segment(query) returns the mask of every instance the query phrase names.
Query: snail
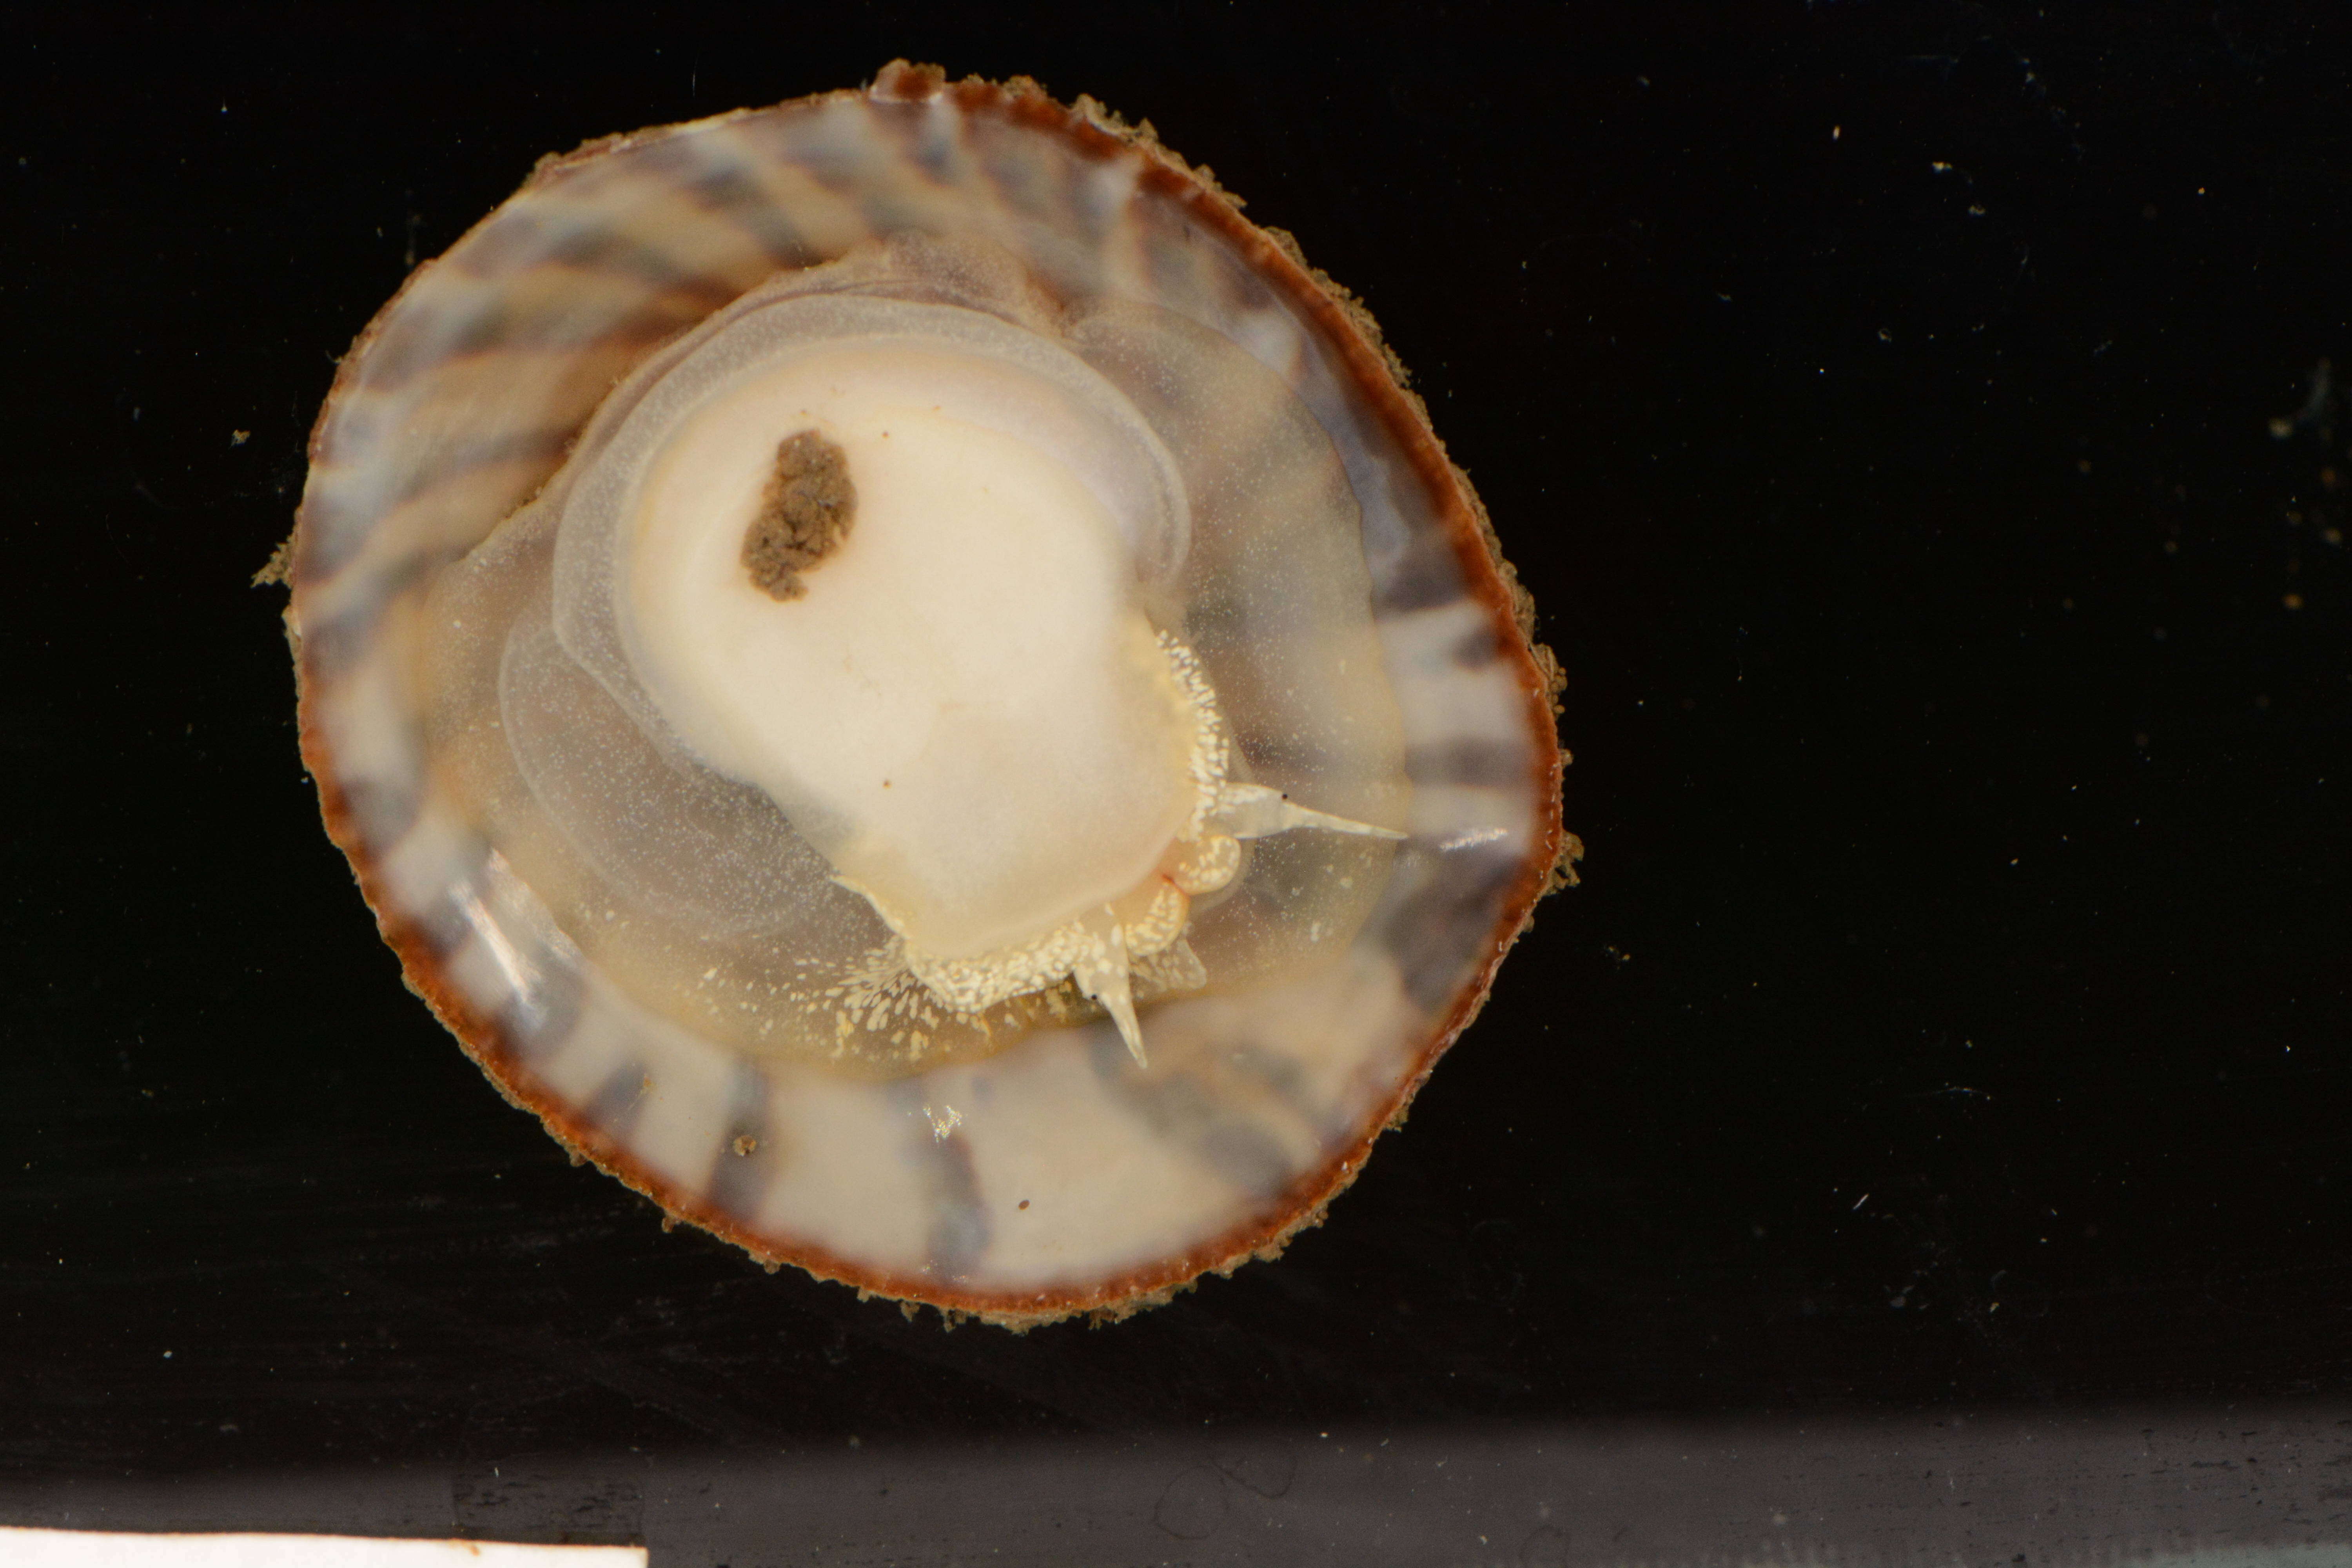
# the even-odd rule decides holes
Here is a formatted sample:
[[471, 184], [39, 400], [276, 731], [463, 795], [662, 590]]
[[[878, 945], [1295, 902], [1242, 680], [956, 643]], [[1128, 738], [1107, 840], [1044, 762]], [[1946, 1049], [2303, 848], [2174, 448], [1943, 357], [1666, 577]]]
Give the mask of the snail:
[[1362, 308], [1209, 179], [1097, 105], [898, 63], [864, 88], [606, 140], [556, 159], [398, 292], [345, 357], [312, 437], [310, 476], [285, 556], [303, 752], [326, 817], [407, 977], [498, 1086], [578, 1154], [765, 1262], [1010, 1326], [1130, 1311], [1279, 1246], [1319, 1215], [1482, 1003], [1502, 955], [1580, 851], [1560, 823], [1556, 668], [1486, 515]]

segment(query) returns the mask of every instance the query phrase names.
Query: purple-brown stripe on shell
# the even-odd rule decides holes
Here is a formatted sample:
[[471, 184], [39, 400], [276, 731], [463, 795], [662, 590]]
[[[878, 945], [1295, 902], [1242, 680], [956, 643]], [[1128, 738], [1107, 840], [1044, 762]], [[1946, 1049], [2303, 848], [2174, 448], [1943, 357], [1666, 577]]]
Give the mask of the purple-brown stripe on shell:
[[[1321, 1213], [1471, 1016], [1561, 856], [1550, 666], [1477, 506], [1356, 307], [1183, 163], [1084, 100], [1066, 110], [1024, 82], [1004, 89], [897, 65], [869, 88], [612, 140], [542, 163], [523, 189], [407, 284], [354, 345], [319, 423], [291, 561], [304, 747], [329, 823], [415, 985], [509, 1098], [540, 1114], [558, 1138], [678, 1215], [776, 1261], [882, 1293], [1018, 1323], [1128, 1308], [1271, 1248]], [[1410, 830], [1374, 909], [1340, 960], [1239, 991], [1164, 1000], [1149, 1013], [1153, 1067], [1135, 1069], [1108, 1023], [1039, 1031], [997, 1056], [877, 1084], [739, 1056], [650, 1014], [596, 972], [458, 804], [434, 791], [418, 679], [422, 603], [434, 580], [541, 489], [607, 391], [651, 352], [778, 270], [831, 260], [862, 240], [898, 231], [979, 235], [1012, 251], [1058, 296], [1144, 298], [1222, 334], [1280, 376], [1329, 437], [1361, 511], [1374, 631], [1403, 719]]]

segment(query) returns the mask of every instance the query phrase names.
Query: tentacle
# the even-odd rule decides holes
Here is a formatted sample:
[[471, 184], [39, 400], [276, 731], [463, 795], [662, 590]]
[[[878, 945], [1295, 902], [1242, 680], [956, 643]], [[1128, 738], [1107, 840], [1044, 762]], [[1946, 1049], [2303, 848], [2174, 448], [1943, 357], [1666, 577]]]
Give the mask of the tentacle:
[[1257, 838], [1305, 826], [1397, 841], [1407, 837], [1402, 832], [1297, 805], [1280, 793], [1262, 785], [1228, 783], [1222, 785], [1211, 821], [1218, 829], [1236, 838]]
[[1129, 963], [1124, 931], [1115, 913], [1108, 906], [1083, 922], [1097, 940], [1090, 952], [1072, 965], [1071, 975], [1083, 994], [1103, 1005], [1113, 1018], [1129, 1050], [1139, 1068], [1149, 1066], [1132, 995]]

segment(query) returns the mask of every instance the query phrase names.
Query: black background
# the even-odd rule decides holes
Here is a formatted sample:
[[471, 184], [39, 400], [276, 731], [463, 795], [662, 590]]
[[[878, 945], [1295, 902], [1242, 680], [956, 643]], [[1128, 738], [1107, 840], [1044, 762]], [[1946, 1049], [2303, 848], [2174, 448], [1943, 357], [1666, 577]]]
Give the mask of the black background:
[[[2352, 371], [2352, 28], [2332, 5], [1232, 6], [1166, 0], [1085, 10], [900, 5], [11, 10], [0, 23], [0, 788], [11, 801], [0, 879], [0, 1464], [17, 1476], [193, 1472], [614, 1448], [1129, 1434], [1204, 1423], [1497, 1423], [2321, 1396], [2352, 1385], [2347, 1064], [2352, 671], [2352, 410], [2310, 380], [2327, 355]], [[505, 1105], [408, 994], [324, 834], [296, 752], [280, 592], [247, 585], [291, 524], [308, 430], [339, 354], [395, 287], [555, 152], [595, 135], [856, 83], [897, 54], [1098, 98], [1154, 125], [1368, 301], [1490, 506], [1567, 672], [1568, 822], [1590, 845], [1585, 886], [1547, 903], [1475, 1025], [1349, 1194], [1288, 1253], [1115, 1329], [943, 1330], [678, 1230]]]

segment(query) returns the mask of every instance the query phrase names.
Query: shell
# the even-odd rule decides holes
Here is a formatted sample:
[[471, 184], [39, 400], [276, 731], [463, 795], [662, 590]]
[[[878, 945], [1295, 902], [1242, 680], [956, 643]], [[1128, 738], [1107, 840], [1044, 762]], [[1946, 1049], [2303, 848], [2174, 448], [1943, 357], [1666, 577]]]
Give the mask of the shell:
[[[327, 821], [415, 987], [500, 1089], [576, 1153], [765, 1262], [1018, 1327], [1082, 1312], [1116, 1316], [1279, 1246], [1342, 1189], [1481, 1004], [1503, 954], [1578, 852], [1559, 823], [1553, 665], [1467, 479], [1450, 464], [1367, 315], [1278, 232], [1253, 226], [1211, 180], [1087, 100], [1066, 109], [1024, 80], [1001, 87], [897, 63], [869, 87], [607, 140], [541, 163], [520, 191], [403, 287], [346, 356], [310, 444], [311, 471], [287, 560], [304, 753]], [[466, 558], [548, 485], [617, 382], [751, 289], [882, 238], [972, 236], [1012, 255], [1055, 307], [1144, 300], [1250, 358], [1313, 418], [1360, 516], [1361, 617], [1395, 704], [1404, 842], [1363, 862], [1360, 903], [1326, 952], [1281, 951], [1239, 982], [1149, 1006], [1150, 1067], [1133, 1065], [1109, 1021], [1062, 1008], [1009, 1047], [858, 1072], [749, 1047], [738, 1030], [679, 1020], [597, 959], [563, 901], [532, 884], [521, 850], [451, 778], [441, 594]], [[1239, 726], [1234, 742], [1263, 775], [1283, 775], [1282, 735]]]

